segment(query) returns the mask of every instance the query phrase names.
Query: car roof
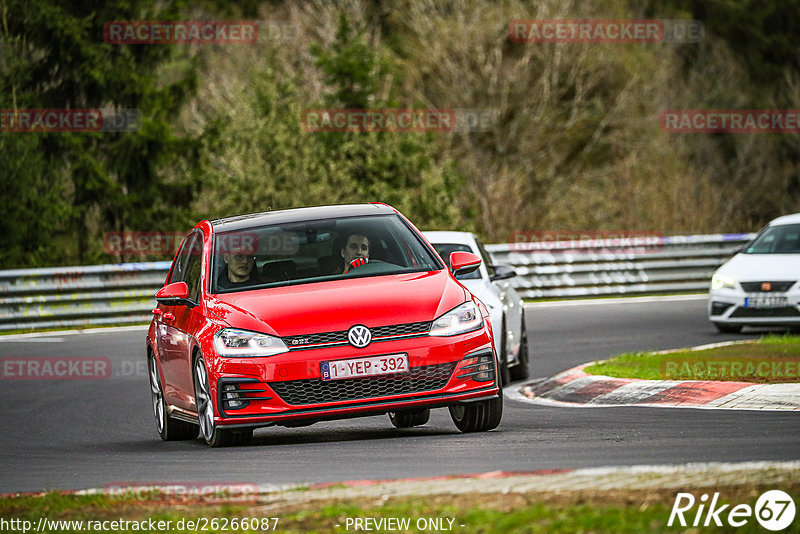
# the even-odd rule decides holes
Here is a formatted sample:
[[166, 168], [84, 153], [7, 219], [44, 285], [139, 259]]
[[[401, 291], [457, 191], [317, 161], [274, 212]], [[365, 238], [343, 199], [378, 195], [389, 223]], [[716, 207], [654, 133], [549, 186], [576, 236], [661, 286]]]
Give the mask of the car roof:
[[333, 205], [289, 209], [240, 215], [210, 221], [215, 231], [232, 231], [266, 225], [280, 224], [355, 216], [397, 214], [396, 210], [389, 205], [378, 203], [365, 204]]
[[779, 217], [773, 220], [769, 224], [769, 226], [773, 226], [791, 224], [796, 224], [800, 223], [800, 213], [795, 213], [797, 214], [792, 214]]
[[473, 244], [475, 241], [475, 236], [472, 232], [449, 231], [424, 231], [423, 233], [430, 243], [439, 243], [446, 244], [444, 243], [461, 244]]

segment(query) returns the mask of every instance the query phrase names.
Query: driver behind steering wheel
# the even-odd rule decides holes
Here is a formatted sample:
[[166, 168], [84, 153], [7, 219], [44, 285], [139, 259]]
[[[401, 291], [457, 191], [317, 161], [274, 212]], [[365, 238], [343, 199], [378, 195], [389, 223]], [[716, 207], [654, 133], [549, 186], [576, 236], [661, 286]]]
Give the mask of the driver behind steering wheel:
[[350, 269], [366, 264], [369, 259], [369, 241], [368, 237], [362, 234], [353, 233], [349, 235], [344, 247], [340, 250], [340, 254], [343, 259], [343, 273], [347, 274]]

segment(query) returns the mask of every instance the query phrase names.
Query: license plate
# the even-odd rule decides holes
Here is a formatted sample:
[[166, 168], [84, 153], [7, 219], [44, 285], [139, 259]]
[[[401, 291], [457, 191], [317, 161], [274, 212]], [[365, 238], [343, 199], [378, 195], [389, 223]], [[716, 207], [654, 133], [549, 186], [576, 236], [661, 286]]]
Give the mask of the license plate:
[[321, 362], [321, 376], [322, 380], [333, 380], [357, 377], [363, 377], [389, 374], [404, 373], [409, 371], [408, 357], [407, 354], [393, 354], [391, 355], [379, 356], [364, 358], [327, 361]]
[[788, 305], [788, 298], [785, 296], [769, 295], [771, 296], [749, 296], [745, 298], [745, 307], [756, 308], [781, 307]]

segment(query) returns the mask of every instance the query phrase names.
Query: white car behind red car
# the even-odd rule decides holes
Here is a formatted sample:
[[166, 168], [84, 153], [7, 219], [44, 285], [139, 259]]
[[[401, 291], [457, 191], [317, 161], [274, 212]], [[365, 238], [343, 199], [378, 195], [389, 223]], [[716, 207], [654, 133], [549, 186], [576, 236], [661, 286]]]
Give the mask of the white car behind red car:
[[525, 325], [523, 300], [508, 280], [516, 276], [516, 272], [509, 266], [496, 263], [479, 239], [471, 232], [436, 231], [422, 232], [446, 263], [451, 253], [457, 251], [469, 252], [480, 256], [483, 261], [479, 269], [471, 273], [456, 278], [489, 309], [494, 336], [495, 348], [501, 363], [501, 373], [505, 382], [526, 379], [529, 375], [529, 362], [527, 336]]
[[715, 272], [712, 279], [708, 309], [709, 319], [721, 333], [738, 333], [746, 326], [785, 326], [800, 325], [800, 225], [800, 213], [777, 218], [772, 221], [749, 243]]

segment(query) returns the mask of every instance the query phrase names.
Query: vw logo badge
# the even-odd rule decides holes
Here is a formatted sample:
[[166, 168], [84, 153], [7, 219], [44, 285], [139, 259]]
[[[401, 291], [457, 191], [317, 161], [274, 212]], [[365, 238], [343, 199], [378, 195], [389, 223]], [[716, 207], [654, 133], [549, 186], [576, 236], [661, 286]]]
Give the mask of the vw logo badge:
[[355, 325], [348, 330], [348, 340], [351, 345], [357, 348], [362, 348], [367, 346], [371, 342], [372, 336], [371, 332], [366, 326], [360, 325]]

